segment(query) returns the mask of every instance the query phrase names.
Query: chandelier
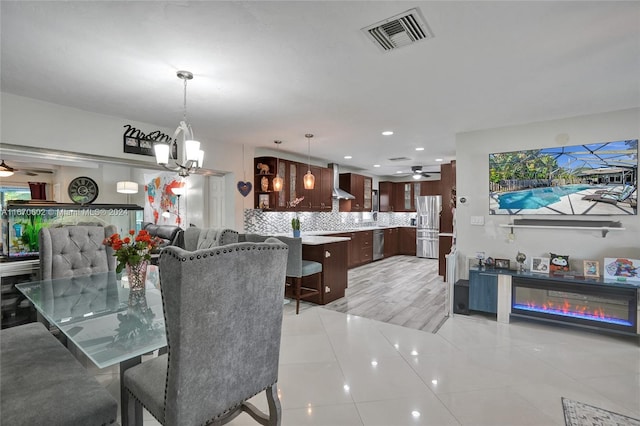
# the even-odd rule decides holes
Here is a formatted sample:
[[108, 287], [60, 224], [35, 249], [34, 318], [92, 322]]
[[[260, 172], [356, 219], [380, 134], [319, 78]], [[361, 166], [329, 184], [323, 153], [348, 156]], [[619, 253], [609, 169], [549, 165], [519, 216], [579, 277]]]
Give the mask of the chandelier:
[[[188, 71], [177, 71], [177, 77], [183, 80], [184, 84], [183, 111], [183, 119], [175, 130], [172, 140], [176, 142], [180, 133], [182, 133], [182, 155], [183, 163], [178, 162], [178, 158], [174, 158], [171, 154], [171, 141], [165, 142], [156, 142], [154, 145], [155, 154], [157, 163], [169, 170], [176, 171], [182, 177], [186, 177], [195, 172], [203, 166], [204, 151], [200, 149], [200, 142], [195, 140], [192, 128], [187, 119], [187, 81], [193, 79], [193, 74]], [[175, 164], [171, 167], [168, 160], [172, 160]]]

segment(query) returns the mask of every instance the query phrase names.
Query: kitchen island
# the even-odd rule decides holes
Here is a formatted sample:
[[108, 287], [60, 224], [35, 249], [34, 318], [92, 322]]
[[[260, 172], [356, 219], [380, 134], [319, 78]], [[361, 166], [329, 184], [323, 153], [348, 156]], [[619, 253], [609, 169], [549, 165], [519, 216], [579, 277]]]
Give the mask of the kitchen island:
[[[344, 297], [348, 279], [347, 273], [348, 267], [347, 261], [349, 237], [326, 236], [306, 235], [302, 235], [302, 245], [303, 259], [317, 262], [322, 264], [322, 290], [320, 295], [306, 300], [319, 304], [326, 304], [338, 299]], [[303, 286], [306, 279], [314, 280], [314, 276], [303, 278]]]

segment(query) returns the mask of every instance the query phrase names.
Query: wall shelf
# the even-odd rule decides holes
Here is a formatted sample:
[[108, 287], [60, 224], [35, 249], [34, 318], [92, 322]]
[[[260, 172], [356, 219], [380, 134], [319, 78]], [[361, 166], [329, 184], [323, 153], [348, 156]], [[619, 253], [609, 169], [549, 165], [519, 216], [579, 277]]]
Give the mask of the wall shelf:
[[512, 234], [514, 228], [556, 229], [579, 230], [596, 230], [601, 231], [603, 239], [609, 231], [624, 231], [625, 229], [619, 221], [607, 221], [585, 220], [563, 220], [541, 219], [514, 219], [512, 224], [500, 224], [499, 227], [510, 228]]

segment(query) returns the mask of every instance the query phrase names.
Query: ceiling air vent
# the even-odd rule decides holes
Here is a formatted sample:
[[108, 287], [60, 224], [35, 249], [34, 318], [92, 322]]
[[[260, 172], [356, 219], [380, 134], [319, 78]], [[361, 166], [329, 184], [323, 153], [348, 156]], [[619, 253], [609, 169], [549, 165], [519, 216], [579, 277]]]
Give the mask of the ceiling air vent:
[[406, 157], [395, 157], [387, 159], [390, 161], [407, 161], [411, 160], [410, 158]]
[[434, 36], [418, 9], [414, 8], [400, 14], [364, 28], [362, 30], [376, 45], [384, 51], [388, 51], [411, 44], [421, 40], [433, 38]]

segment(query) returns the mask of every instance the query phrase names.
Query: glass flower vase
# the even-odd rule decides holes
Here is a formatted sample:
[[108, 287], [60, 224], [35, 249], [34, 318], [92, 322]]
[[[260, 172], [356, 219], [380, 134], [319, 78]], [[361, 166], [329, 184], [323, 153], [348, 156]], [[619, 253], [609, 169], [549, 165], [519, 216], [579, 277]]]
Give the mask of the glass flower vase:
[[144, 291], [145, 289], [146, 276], [147, 274], [148, 261], [142, 261], [136, 264], [127, 264], [126, 269], [129, 283], [129, 287], [130, 291]]

